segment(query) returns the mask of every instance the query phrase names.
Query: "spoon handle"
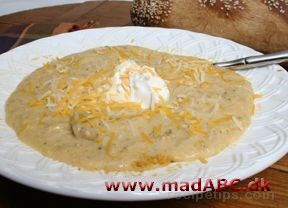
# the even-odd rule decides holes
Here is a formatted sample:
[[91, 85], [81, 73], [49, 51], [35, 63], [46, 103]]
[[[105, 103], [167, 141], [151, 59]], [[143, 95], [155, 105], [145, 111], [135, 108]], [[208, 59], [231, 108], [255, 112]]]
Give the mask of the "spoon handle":
[[216, 66], [226, 68], [230, 68], [233, 70], [241, 70], [254, 68], [259, 67], [261, 67], [273, 64], [277, 64], [288, 61], [288, 50], [285, 51], [277, 52], [269, 54], [256, 56], [252, 56], [234, 60], [231, 61], [214, 63], [213, 65]]

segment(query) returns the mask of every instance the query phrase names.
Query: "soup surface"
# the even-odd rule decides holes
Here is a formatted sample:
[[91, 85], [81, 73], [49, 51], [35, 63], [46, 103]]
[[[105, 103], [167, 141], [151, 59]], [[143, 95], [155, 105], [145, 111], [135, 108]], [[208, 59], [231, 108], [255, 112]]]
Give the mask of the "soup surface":
[[35, 71], [23, 80], [11, 95], [6, 103], [6, 121], [16, 131], [18, 138], [47, 157], [87, 170], [122, 171], [126, 170], [141, 171], [169, 164], [173, 162], [199, 160], [203, 161], [221, 151], [240, 137], [248, 126], [254, 111], [254, 94], [250, 83], [242, 76], [230, 70], [215, 68], [207, 61], [191, 57], [179, 56], [134, 46], [118, 46], [97, 48], [52, 61]]

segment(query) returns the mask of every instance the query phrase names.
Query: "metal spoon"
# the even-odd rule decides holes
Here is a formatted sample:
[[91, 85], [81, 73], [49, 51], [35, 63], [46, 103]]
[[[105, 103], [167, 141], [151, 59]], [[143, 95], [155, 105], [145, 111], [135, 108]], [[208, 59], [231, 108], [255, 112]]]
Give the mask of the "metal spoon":
[[243, 58], [230, 61], [224, 62], [213, 63], [214, 67], [215, 66], [226, 68], [229, 68], [233, 70], [242, 70], [249, 69], [257, 67], [261, 67], [273, 64], [277, 64], [282, 63], [288, 61], [288, 50], [284, 51], [269, 54], [256, 56], [251, 56]]

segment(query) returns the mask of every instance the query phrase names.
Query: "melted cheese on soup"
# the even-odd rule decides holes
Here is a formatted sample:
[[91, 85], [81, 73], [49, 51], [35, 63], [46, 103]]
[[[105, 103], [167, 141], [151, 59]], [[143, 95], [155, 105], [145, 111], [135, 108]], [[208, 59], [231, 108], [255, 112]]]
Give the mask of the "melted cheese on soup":
[[62, 58], [46, 64], [41, 68], [35, 71], [23, 80], [9, 98], [6, 104], [7, 123], [14, 129], [21, 140], [47, 157], [89, 170], [122, 171], [131, 170], [141, 171], [177, 162], [199, 160], [204, 161], [208, 158], [222, 151], [241, 136], [250, 123], [250, 119], [254, 112], [254, 102], [255, 96], [250, 83], [243, 77], [235, 72], [225, 69], [214, 68], [208, 61], [191, 57], [179, 56], [134, 46], [118, 46], [97, 48]]

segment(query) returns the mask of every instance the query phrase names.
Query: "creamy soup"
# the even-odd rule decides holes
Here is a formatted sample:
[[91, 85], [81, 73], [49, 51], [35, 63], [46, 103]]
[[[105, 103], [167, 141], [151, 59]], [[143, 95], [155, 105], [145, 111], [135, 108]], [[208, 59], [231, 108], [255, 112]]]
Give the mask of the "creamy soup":
[[35, 71], [23, 80], [9, 98], [6, 104], [6, 121], [16, 132], [20, 140], [50, 158], [87, 170], [122, 171], [132, 170], [141, 171], [169, 164], [175, 162], [199, 160], [204, 162], [210, 157], [218, 153], [239, 138], [250, 124], [250, 119], [254, 111], [254, 94], [250, 84], [244, 77], [230, 70], [215, 68], [207, 61], [191, 57], [179, 56], [134, 46], [118, 46], [97, 48], [52, 61]]

